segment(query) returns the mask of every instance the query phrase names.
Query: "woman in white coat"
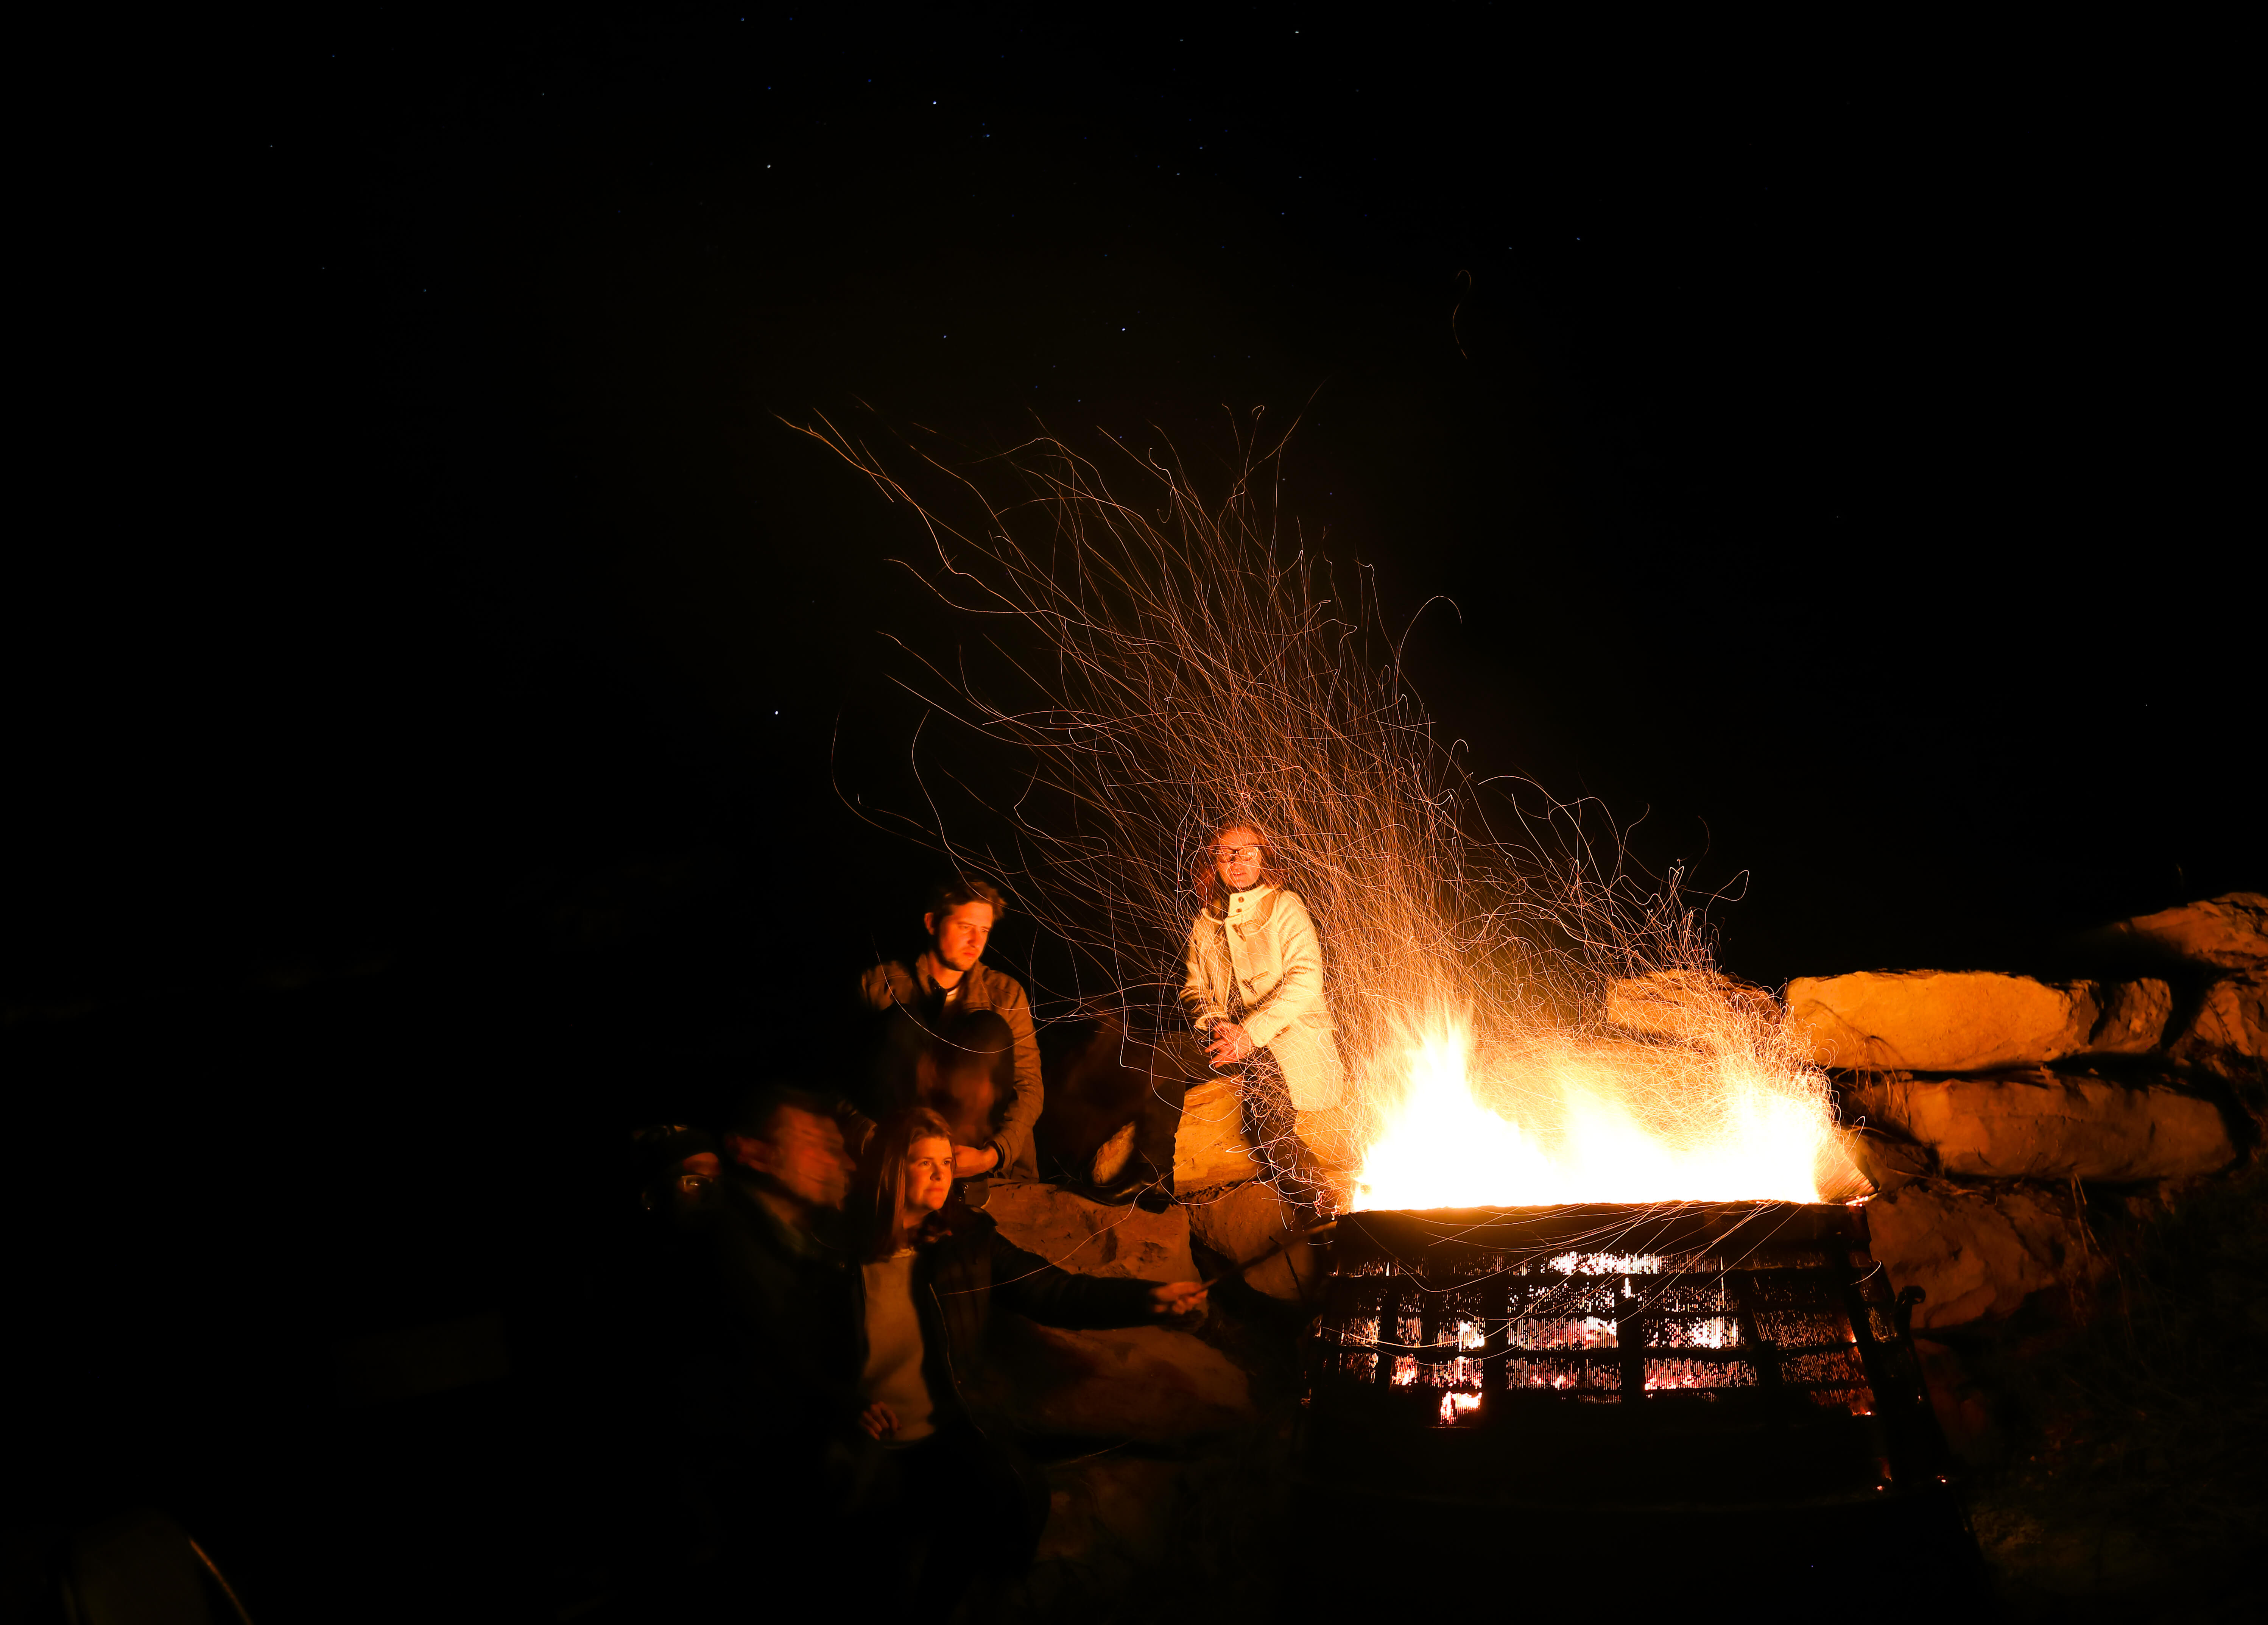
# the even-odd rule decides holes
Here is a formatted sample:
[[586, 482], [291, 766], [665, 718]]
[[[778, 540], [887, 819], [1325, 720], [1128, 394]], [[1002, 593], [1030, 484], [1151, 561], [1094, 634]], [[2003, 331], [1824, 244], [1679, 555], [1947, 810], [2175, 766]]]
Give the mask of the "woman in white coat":
[[1296, 1134], [1297, 1114], [1336, 1106], [1344, 1082], [1325, 991], [1322, 957], [1312, 919], [1296, 894], [1285, 888], [1273, 849], [1264, 831], [1240, 821], [1219, 826], [1199, 861], [1196, 880], [1205, 904], [1190, 927], [1182, 1001], [1216, 1069], [1240, 1068], [1245, 1128], [1287, 1201], [1307, 1212], [1319, 1211], [1322, 1201], [1313, 1154]]

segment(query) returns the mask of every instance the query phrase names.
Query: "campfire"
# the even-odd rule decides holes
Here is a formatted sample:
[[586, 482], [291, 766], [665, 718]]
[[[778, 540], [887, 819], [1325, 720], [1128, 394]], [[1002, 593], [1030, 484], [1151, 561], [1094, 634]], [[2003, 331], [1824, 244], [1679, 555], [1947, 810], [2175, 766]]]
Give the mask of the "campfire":
[[1870, 1253], [1863, 1202], [1822, 1200], [1866, 1190], [1840, 1149], [1823, 1082], [1731, 1000], [1686, 998], [1679, 1030], [1650, 1037], [1544, 1033], [1485, 1050], [1464, 1026], [1443, 1023], [1369, 1069], [1366, 1085], [1381, 1099], [1334, 1246], [1308, 1361], [1308, 1468], [1327, 1480], [1458, 1500], [1784, 1505], [1869, 1498], [1941, 1501], [1943, 1452], [1896, 1296]]
[[[1424, 1433], [1469, 1434], [1522, 1455], [1526, 1479], [1543, 1450], [1558, 1486], [1660, 1485], [1686, 1439], [1742, 1443], [1709, 1481], [1771, 1494], [1881, 1491], [1933, 1479], [1939, 1446], [1889, 1279], [1870, 1257], [1863, 1206], [1822, 1200], [1865, 1187], [1841, 1151], [1823, 1083], [1728, 1001], [1684, 1000], [1685, 1027], [1653, 1040], [1544, 1034], [1484, 1054], [1465, 1025], [1443, 1023], [1402, 1049], [1400, 1089], [1385, 1088], [1374, 1066], [1367, 1085], [1388, 1101], [1363, 1153], [1351, 1212], [1340, 1222], [1311, 1361], [1311, 1408], [1322, 1449], [1405, 1472]], [[1422, 1467], [1460, 1474], [1495, 1452], [1485, 1445]], [[1643, 1435], [1652, 1466], [1609, 1470]], [[1603, 1449], [1596, 1415], [1621, 1413]]]

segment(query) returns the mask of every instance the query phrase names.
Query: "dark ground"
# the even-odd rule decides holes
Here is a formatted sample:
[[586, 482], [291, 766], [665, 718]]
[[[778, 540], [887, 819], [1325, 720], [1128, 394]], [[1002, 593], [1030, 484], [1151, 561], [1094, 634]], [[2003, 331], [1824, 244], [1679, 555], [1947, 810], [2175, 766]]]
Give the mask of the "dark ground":
[[[66, 1522], [142, 1502], [171, 1507], [239, 1574], [256, 1618], [548, 1617], [592, 1595], [630, 1466], [589, 1422], [629, 1125], [708, 1111], [725, 1082], [777, 1056], [826, 1065], [832, 987], [898, 933], [927, 862], [852, 819], [829, 782], [893, 794], [915, 714], [874, 676], [879, 628], [954, 639], [880, 564], [911, 543], [902, 517], [772, 418], [876, 409], [976, 454], [1029, 432], [1155, 433], [1219, 466], [1229, 409], [1305, 415], [1287, 502], [1397, 610], [1449, 593], [1412, 647], [1422, 691], [1482, 765], [1604, 801], [1648, 865], [1692, 864], [1734, 971], [1761, 981], [1878, 964], [2026, 964], [2058, 931], [2268, 880], [2258, 850], [2257, 559], [2235, 466], [2250, 331], [2235, 318], [2235, 114], [2210, 38], [1556, 38], [1469, 7], [1359, 35], [1285, 11], [1082, 28], [1018, 13], [880, 42], [874, 26], [732, 13], [670, 29], [309, 23], [301, 32], [51, 41], [32, 334], [38, 380], [5, 605], [13, 753], [0, 980], [18, 1346], [4, 1522]], [[341, 1408], [332, 1355], [343, 1339], [500, 1310], [512, 1376], [393, 1407]]]

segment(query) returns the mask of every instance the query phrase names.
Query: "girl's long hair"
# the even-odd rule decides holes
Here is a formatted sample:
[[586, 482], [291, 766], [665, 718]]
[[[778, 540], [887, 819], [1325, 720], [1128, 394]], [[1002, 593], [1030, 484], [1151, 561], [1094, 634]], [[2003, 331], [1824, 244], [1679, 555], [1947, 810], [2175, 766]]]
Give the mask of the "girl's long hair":
[[1204, 845], [1193, 856], [1192, 882], [1206, 910], [1217, 913], [1225, 912], [1228, 893], [1219, 876], [1215, 856], [1222, 836], [1230, 830], [1243, 829], [1251, 831], [1261, 851], [1261, 872], [1257, 885], [1281, 887], [1285, 880], [1276, 844], [1269, 831], [1256, 820], [1233, 816], [1215, 822]]
[[886, 1116], [870, 1138], [850, 1204], [850, 1212], [865, 1259], [887, 1259], [909, 1245], [915, 1237], [905, 1230], [901, 1219], [910, 1146], [922, 1140], [935, 1138], [952, 1143], [952, 1133], [942, 1115], [926, 1107], [912, 1105]]

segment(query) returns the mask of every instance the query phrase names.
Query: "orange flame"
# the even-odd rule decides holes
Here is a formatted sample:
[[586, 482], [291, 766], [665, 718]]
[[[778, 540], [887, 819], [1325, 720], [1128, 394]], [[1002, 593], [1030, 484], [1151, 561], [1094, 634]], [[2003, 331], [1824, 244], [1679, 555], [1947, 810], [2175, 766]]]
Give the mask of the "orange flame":
[[1467, 1020], [1439, 1017], [1410, 1044], [1370, 1069], [1373, 1097], [1396, 1100], [1364, 1149], [1353, 1205], [1370, 1209], [1698, 1200], [1823, 1200], [1822, 1178], [1840, 1187], [1852, 1178], [1821, 1077], [1772, 1055], [1770, 1043], [1657, 1044], [1545, 1036], [1484, 1059]]

